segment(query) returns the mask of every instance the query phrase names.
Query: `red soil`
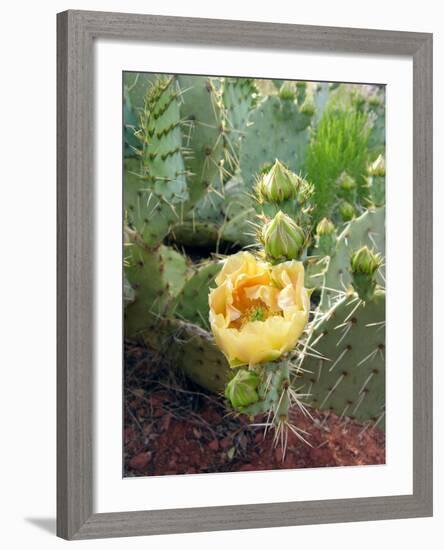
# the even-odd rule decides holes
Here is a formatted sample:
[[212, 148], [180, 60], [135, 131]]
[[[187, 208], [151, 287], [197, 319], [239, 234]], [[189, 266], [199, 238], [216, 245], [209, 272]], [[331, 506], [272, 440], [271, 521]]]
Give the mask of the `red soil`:
[[[273, 432], [269, 432], [264, 439], [264, 428], [251, 426], [249, 419], [243, 416], [235, 417], [227, 413], [223, 399], [206, 393], [176, 378], [146, 377], [147, 363], [140, 348], [134, 353], [141, 359], [126, 372], [124, 418], [124, 476], [150, 476], [255, 470], [284, 469], [380, 464], [385, 464], [385, 434], [376, 428], [369, 428], [352, 421], [346, 421], [329, 412], [323, 413], [312, 411], [313, 420], [305, 417], [298, 411], [292, 411], [292, 421], [297, 427], [308, 431], [306, 437], [311, 447], [290, 433], [285, 458], [281, 446], [273, 446]], [[255, 422], [264, 421], [256, 417]]]

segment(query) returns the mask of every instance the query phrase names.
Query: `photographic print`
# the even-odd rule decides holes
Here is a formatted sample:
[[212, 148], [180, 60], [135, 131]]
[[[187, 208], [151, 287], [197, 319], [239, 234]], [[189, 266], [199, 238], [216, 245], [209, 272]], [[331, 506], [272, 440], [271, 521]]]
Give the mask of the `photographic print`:
[[122, 89], [123, 241], [123, 477], [152, 476], [385, 464], [385, 89], [383, 85], [124, 72]]

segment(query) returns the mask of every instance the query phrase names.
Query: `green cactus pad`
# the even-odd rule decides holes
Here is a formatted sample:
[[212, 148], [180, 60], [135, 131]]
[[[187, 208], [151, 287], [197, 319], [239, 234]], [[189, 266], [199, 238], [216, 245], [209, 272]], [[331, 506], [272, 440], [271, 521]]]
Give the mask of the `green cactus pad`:
[[157, 324], [155, 330], [143, 332], [143, 339], [147, 345], [165, 354], [165, 359], [171, 362], [174, 367], [182, 370], [189, 378], [202, 387], [214, 393], [223, 393], [226, 385], [233, 373], [229, 367], [227, 361], [222, 353], [217, 347], [211, 334], [196, 325], [175, 319], [171, 319]]
[[123, 114], [124, 136], [124, 157], [131, 157], [136, 156], [137, 147], [139, 146], [139, 141], [135, 135], [138, 124], [138, 117], [135, 112], [128, 91], [128, 89], [125, 85], [124, 89], [123, 100]]
[[385, 400], [385, 293], [378, 289], [372, 301], [364, 303], [359, 300], [355, 294], [350, 294], [340, 300], [316, 326], [310, 339], [315, 351], [308, 351], [320, 357], [306, 356], [302, 364], [304, 371], [299, 374], [296, 384], [302, 387], [301, 392], [310, 394], [306, 399], [307, 403], [315, 408], [323, 410], [332, 410], [340, 416], [348, 416], [362, 422], [368, 421], [377, 422], [382, 429], [384, 425], [383, 417]]
[[385, 176], [368, 176], [368, 184], [370, 191], [370, 200], [374, 206], [381, 206], [385, 204], [386, 197], [385, 196]]
[[200, 201], [198, 205], [188, 216], [186, 221], [174, 227], [172, 236], [175, 242], [179, 245], [216, 248], [221, 243], [230, 243], [241, 246], [249, 245], [255, 242], [255, 230], [253, 225], [257, 220], [256, 205], [251, 195], [247, 194], [239, 178], [233, 178], [225, 184], [223, 197], [215, 193], [209, 193]]
[[223, 265], [219, 262], [215, 261], [209, 261], [195, 268], [175, 300], [173, 306], [173, 312], [175, 316], [179, 318], [200, 326], [205, 329], [209, 330], [209, 312], [208, 297], [210, 288], [215, 286], [214, 280]]
[[305, 277], [304, 284], [307, 289], [321, 289], [324, 279], [324, 273], [327, 267], [330, 258], [327, 256], [323, 256], [315, 257], [309, 256], [305, 261]]
[[199, 222], [197, 221], [187, 221], [175, 226], [172, 231], [171, 237], [178, 246], [194, 247], [201, 248], [210, 248], [214, 247], [220, 238], [219, 227], [215, 224], [208, 221]]
[[222, 96], [225, 124], [227, 135], [227, 139], [225, 143], [225, 157], [228, 161], [229, 166], [231, 170], [235, 170], [238, 165], [241, 144], [245, 136], [251, 113], [256, 100], [257, 90], [254, 84], [254, 80], [246, 78], [225, 78], [223, 82], [222, 91]]
[[124, 89], [136, 116], [138, 117], [143, 109], [147, 92], [159, 78], [169, 76], [167, 75], [162, 75], [154, 73], [143, 73], [128, 71], [123, 72], [123, 79]]
[[124, 272], [123, 285], [123, 297], [124, 307], [133, 302], [134, 302], [135, 298], [135, 292], [133, 288], [129, 282], [125, 273]]
[[138, 231], [147, 245], [152, 246], [158, 245], [168, 233], [173, 224], [177, 222], [180, 216], [175, 207], [165, 202], [161, 196], [154, 192], [146, 180], [141, 174], [140, 161], [133, 159], [125, 160], [124, 181], [125, 205], [128, 225]]
[[261, 365], [256, 367], [256, 371], [261, 378], [261, 382], [258, 388], [259, 401], [246, 407], [242, 408], [241, 412], [252, 417], [262, 413], [268, 413], [271, 411], [275, 414], [277, 419], [288, 414], [289, 400], [281, 398], [284, 391], [284, 385], [289, 383], [290, 379], [290, 375], [287, 360], [280, 360], [282, 361]]
[[256, 176], [265, 165], [274, 163], [276, 158], [286, 164], [290, 170], [298, 173], [303, 169], [305, 154], [309, 140], [309, 132], [308, 127], [312, 118], [300, 112], [295, 102], [291, 101], [280, 100], [278, 96], [270, 96], [261, 101], [251, 115], [251, 124], [247, 129], [246, 136], [242, 145], [240, 161], [240, 170], [247, 188], [252, 189], [254, 185]]
[[185, 158], [186, 168], [190, 174], [188, 178], [189, 190], [189, 198], [187, 209], [195, 205], [213, 185], [218, 190], [221, 186], [221, 163], [224, 153], [224, 148], [222, 135], [222, 113], [219, 81], [208, 77], [185, 76], [181, 75], [177, 78], [181, 91], [181, 99], [180, 114], [183, 122], [182, 129], [184, 147], [186, 151]]
[[140, 163], [128, 159], [125, 164], [124, 183], [125, 204], [128, 224], [139, 233], [146, 245], [154, 246], [160, 243], [171, 228], [172, 224], [180, 220], [183, 214], [183, 204], [188, 198], [188, 192], [184, 162], [182, 156], [182, 146], [181, 123], [178, 100], [179, 94], [174, 78], [157, 80], [147, 92], [143, 111], [140, 116], [139, 128], [135, 135], [139, 138], [139, 153]]
[[152, 188], [154, 192], [173, 204], [184, 201], [188, 198], [188, 194], [182, 150], [181, 118], [178, 87], [175, 77], [158, 79], [147, 92], [144, 109], [140, 118], [140, 129], [137, 135], [141, 142], [141, 157], [143, 170], [142, 174]]
[[368, 100], [368, 109], [373, 119], [373, 123], [369, 141], [369, 147], [374, 158], [379, 154], [385, 154], [386, 132], [386, 128], [385, 89], [379, 88], [378, 92]]
[[[325, 286], [322, 296], [321, 307], [325, 310], [330, 308], [332, 300], [337, 296], [336, 290], [345, 290], [351, 285], [351, 276], [349, 268], [350, 264], [350, 258], [353, 252], [365, 245], [379, 253], [384, 257], [385, 255], [385, 207], [381, 207], [373, 210], [369, 210], [349, 223], [338, 238], [335, 253], [324, 263], [328, 266], [324, 273], [324, 278], [318, 278], [318, 286]], [[384, 270], [382, 266], [377, 276], [377, 282], [383, 286], [385, 285], [384, 278]]]
[[125, 273], [128, 280], [135, 292], [135, 300], [126, 306], [125, 317], [125, 332], [128, 337], [133, 337], [139, 332], [155, 324], [160, 317], [166, 316], [169, 312], [173, 298], [179, 293], [186, 279], [189, 268], [185, 257], [174, 250], [163, 245], [155, 249], [148, 249], [138, 238], [134, 238], [125, 247]]

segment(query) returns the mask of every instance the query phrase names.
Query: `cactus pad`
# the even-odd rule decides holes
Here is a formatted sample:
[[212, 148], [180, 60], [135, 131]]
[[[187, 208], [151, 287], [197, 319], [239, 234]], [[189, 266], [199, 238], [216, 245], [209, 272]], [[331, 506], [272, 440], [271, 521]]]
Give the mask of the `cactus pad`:
[[[351, 275], [349, 270], [350, 258], [353, 252], [365, 245], [385, 256], [385, 208], [381, 207], [373, 210], [369, 210], [349, 223], [338, 238], [335, 253], [325, 263], [327, 267], [324, 273], [324, 278], [318, 278], [318, 284], [324, 286], [322, 301], [322, 308], [325, 310], [329, 308], [334, 298], [337, 294], [336, 290], [344, 290], [348, 288], [351, 282]], [[384, 287], [384, 270], [382, 266], [377, 276], [377, 282]]]
[[301, 171], [304, 163], [306, 149], [309, 141], [309, 134], [308, 127], [310, 123], [311, 117], [300, 112], [295, 102], [291, 101], [280, 100], [278, 96], [269, 96], [259, 103], [251, 115], [251, 124], [247, 129], [246, 136], [243, 143], [240, 160], [240, 169], [247, 188], [251, 189], [254, 184], [256, 175], [260, 172], [264, 165], [271, 164], [278, 158], [287, 165], [289, 169], [295, 172]]
[[134, 336], [139, 332], [155, 325], [159, 317], [167, 316], [171, 301], [180, 291], [184, 283], [189, 268], [185, 257], [174, 250], [163, 245], [155, 249], [147, 249], [136, 236], [125, 248], [125, 258], [127, 265], [125, 269], [126, 276], [135, 292], [136, 300], [127, 305], [125, 313], [125, 330], [128, 337]]
[[143, 332], [143, 339], [147, 345], [165, 354], [165, 359], [177, 368], [182, 370], [189, 378], [202, 387], [215, 393], [223, 393], [226, 384], [232, 375], [231, 371], [225, 358], [214, 342], [212, 335], [198, 326], [175, 319], [158, 323], [156, 332], [148, 331]]
[[128, 224], [139, 233], [146, 245], [153, 246], [161, 242], [173, 224], [181, 217], [184, 201], [188, 199], [188, 192], [184, 162], [182, 156], [182, 138], [177, 86], [174, 78], [157, 80], [147, 92], [143, 111], [140, 117], [140, 126], [136, 134], [140, 142], [139, 149], [140, 163], [128, 159], [125, 164], [124, 181], [125, 202]]
[[205, 329], [209, 330], [209, 324], [208, 319], [209, 313], [208, 296], [210, 287], [214, 284], [214, 280], [222, 267], [221, 263], [213, 261], [209, 261], [193, 270], [193, 272], [177, 296], [174, 303], [173, 308], [174, 315], [179, 318], [200, 326]]
[[313, 349], [305, 358], [302, 364], [303, 370], [295, 383], [303, 387], [302, 391], [310, 395], [305, 400], [309, 405], [322, 410], [330, 409], [340, 416], [348, 416], [362, 422], [369, 421], [378, 422], [378, 427], [383, 427], [385, 396], [385, 293], [381, 290], [377, 290], [372, 301], [362, 303], [355, 294], [349, 294], [342, 298], [315, 327], [310, 340]]

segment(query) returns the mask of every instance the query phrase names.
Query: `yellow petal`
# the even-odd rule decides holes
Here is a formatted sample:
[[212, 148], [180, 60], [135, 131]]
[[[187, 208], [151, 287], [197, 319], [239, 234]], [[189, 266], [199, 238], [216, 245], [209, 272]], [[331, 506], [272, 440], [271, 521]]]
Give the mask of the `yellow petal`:
[[304, 329], [309, 314], [304, 312], [295, 312], [289, 320], [279, 316], [270, 317], [264, 322], [257, 321], [248, 323], [240, 330], [212, 325], [216, 342], [226, 356], [229, 362], [238, 366], [245, 364], [256, 364], [277, 359], [284, 353], [293, 349]]
[[[209, 298], [210, 310], [210, 323], [217, 344], [226, 356], [232, 367], [248, 364], [256, 364], [277, 359], [284, 353], [294, 348], [303, 331], [308, 319], [310, 303], [309, 296], [304, 286], [304, 269], [302, 263], [296, 261], [286, 262], [275, 266], [259, 261], [249, 252], [241, 252], [228, 258], [216, 281], [218, 287], [210, 292]], [[244, 313], [254, 300], [261, 300], [272, 314], [263, 321], [250, 321], [237, 328], [229, 325]]]
[[268, 285], [257, 285], [245, 289], [245, 293], [249, 300], [261, 300], [268, 307], [270, 311], [275, 312], [281, 309], [278, 303], [279, 293], [280, 295], [279, 289], [272, 287]]
[[253, 277], [257, 275], [262, 275], [268, 272], [268, 267], [266, 263], [258, 261], [250, 252], [241, 252], [240, 253], [230, 256], [226, 259], [222, 268], [215, 280], [216, 284], [219, 285], [229, 278], [235, 287], [238, 283], [239, 277], [243, 278], [248, 277]]

